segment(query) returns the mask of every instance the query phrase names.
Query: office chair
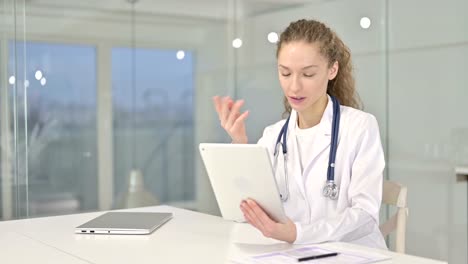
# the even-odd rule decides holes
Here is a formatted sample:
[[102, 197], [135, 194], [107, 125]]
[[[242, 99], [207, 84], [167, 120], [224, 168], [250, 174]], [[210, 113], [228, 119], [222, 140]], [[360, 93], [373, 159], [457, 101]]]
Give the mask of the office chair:
[[387, 205], [396, 206], [397, 210], [395, 214], [389, 218], [386, 222], [380, 225], [380, 229], [384, 237], [388, 236], [388, 235], [394, 231], [396, 231], [395, 238], [395, 252], [401, 253], [405, 253], [405, 247], [406, 225], [408, 215], [407, 200], [407, 187], [400, 184], [392, 181], [384, 180], [383, 187], [383, 196], [382, 203]]

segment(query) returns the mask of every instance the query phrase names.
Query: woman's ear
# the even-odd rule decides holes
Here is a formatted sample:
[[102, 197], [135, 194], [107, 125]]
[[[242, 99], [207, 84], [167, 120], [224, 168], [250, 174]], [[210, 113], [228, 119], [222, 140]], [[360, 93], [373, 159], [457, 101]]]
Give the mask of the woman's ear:
[[338, 61], [335, 61], [331, 67], [329, 69], [328, 78], [329, 80], [333, 80], [336, 76], [338, 72], [339, 68], [339, 66]]

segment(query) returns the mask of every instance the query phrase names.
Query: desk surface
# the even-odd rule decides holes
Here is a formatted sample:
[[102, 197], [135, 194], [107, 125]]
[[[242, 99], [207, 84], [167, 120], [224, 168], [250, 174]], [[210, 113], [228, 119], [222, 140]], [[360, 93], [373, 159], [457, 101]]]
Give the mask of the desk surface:
[[[30, 263], [39, 260], [44, 263], [149, 263], [226, 263], [234, 257], [263, 253], [295, 247], [289, 244], [265, 238], [258, 232], [246, 224], [238, 224], [223, 220], [222, 218], [167, 206], [158, 206], [133, 209], [131, 211], [173, 212], [175, 217], [150, 235], [101, 235], [75, 234], [73, 228], [103, 213], [102, 212], [90, 213], [0, 222], [0, 261], [9, 260], [15, 263]], [[377, 250], [346, 243], [329, 243], [319, 245], [325, 248], [337, 250], [343, 249], [367, 252], [371, 251], [391, 256], [392, 260], [380, 263], [445, 263], [438, 261], [381, 250]]]

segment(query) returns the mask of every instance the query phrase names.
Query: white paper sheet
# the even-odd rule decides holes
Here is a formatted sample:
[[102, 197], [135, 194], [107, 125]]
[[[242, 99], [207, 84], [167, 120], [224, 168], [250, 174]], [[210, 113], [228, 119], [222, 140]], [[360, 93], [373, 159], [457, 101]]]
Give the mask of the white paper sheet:
[[[384, 255], [373, 253], [372, 254], [351, 252], [337, 251], [333, 251], [315, 246], [307, 246], [299, 248], [256, 255], [245, 257], [241, 259], [235, 259], [231, 262], [238, 263], [261, 264], [266, 263], [270, 264], [291, 263], [314, 263], [326, 264], [330, 263], [339, 264], [361, 264], [372, 263], [388, 259], [390, 259], [390, 257]], [[299, 262], [298, 261], [299, 258], [319, 254], [333, 253], [334, 252], [340, 253], [336, 256], [323, 258]]]

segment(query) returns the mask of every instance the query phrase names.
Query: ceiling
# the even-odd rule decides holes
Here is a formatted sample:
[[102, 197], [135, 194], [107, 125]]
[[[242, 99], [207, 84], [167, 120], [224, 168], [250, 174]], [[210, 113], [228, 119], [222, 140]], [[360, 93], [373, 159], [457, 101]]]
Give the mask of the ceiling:
[[[323, 0], [136, 0], [135, 8], [137, 12], [156, 15], [198, 18], [224, 20], [230, 17], [246, 17], [299, 6], [316, 2], [325, 1]], [[64, 0], [59, 1], [53, 0], [26, 0], [26, 9], [35, 9], [33, 8], [49, 9], [103, 11], [114, 12], [122, 12], [131, 10], [131, 5], [128, 0]], [[235, 13], [233, 6], [237, 7]]]

